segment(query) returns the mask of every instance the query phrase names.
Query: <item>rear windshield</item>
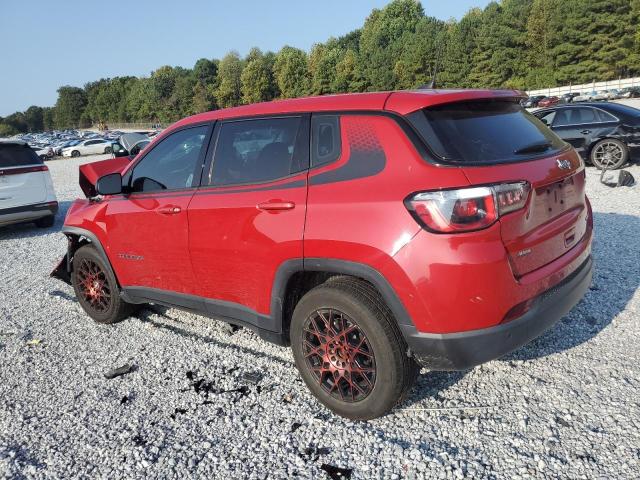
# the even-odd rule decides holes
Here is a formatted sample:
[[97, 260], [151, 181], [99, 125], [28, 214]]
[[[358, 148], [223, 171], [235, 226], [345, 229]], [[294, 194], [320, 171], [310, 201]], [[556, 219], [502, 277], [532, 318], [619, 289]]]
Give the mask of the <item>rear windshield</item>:
[[614, 103], [609, 103], [611, 104], [607, 104], [606, 108], [610, 111], [615, 114], [620, 114], [625, 116], [630, 117], [640, 118], [640, 109], [634, 108], [627, 105]]
[[411, 120], [434, 152], [445, 161], [464, 163], [485, 164], [526, 160], [536, 156], [552, 154], [564, 148], [566, 144], [538, 119], [529, 113], [516, 102], [487, 100], [454, 103], [431, 107], [411, 115]]
[[43, 164], [42, 160], [34, 151], [31, 147], [25, 145], [11, 144], [6, 144], [0, 143], [0, 168], [4, 168], [26, 166], [30, 165]]

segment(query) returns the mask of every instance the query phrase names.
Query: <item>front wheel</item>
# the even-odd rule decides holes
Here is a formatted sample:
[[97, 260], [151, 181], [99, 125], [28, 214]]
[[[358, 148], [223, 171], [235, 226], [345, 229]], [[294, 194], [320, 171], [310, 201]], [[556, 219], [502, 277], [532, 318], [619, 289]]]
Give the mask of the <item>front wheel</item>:
[[71, 156], [75, 158], [75, 157], [79, 157], [80, 156], [80, 152], [76, 150], [74, 150], [71, 152]]
[[595, 144], [591, 151], [590, 158], [592, 164], [601, 170], [605, 169], [610, 170], [621, 168], [628, 160], [628, 150], [626, 145], [621, 141], [614, 139], [604, 139]]
[[71, 278], [75, 293], [81, 305], [87, 314], [97, 322], [108, 324], [115, 323], [129, 316], [133, 310], [133, 305], [127, 303], [122, 300], [115, 276], [110, 268], [92, 245], [85, 245], [76, 251], [73, 258], [73, 270]]
[[309, 291], [300, 301], [294, 311], [291, 326], [291, 342], [296, 365], [304, 381], [316, 398], [328, 408], [339, 415], [354, 420], [368, 420], [385, 414], [408, 394], [418, 372], [417, 364], [406, 354], [407, 347], [389, 310], [372, 287], [361, 282], [342, 277], [337, 280], [327, 282]]
[[112, 152], [112, 148], [110, 147], [106, 147], [104, 151], [104, 154], [111, 154]]

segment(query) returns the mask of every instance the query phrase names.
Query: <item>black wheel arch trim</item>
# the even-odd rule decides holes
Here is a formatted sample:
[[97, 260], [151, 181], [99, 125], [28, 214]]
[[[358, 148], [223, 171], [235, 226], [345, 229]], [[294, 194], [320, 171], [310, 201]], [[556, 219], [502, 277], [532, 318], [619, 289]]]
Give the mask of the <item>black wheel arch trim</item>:
[[[69, 226], [63, 226], [61, 231], [69, 240], [66, 257], [66, 270], [67, 274], [70, 274], [72, 270], [72, 260], [74, 252], [81, 246], [76, 242], [71, 241], [73, 237], [79, 238], [84, 237], [95, 247], [103, 261], [107, 264], [113, 273], [119, 286], [120, 285], [115, 271], [103, 246], [95, 233], [79, 227]], [[57, 268], [52, 274], [58, 270]]]

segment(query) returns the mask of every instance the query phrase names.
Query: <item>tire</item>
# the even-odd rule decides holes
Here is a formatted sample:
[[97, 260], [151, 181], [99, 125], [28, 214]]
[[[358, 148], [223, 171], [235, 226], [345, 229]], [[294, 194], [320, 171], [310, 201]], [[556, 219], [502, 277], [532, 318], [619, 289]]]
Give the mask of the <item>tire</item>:
[[55, 222], [55, 217], [54, 215], [50, 215], [36, 220], [35, 223], [38, 228], [49, 228], [53, 226]]
[[[373, 288], [365, 283], [350, 277], [336, 277], [314, 288], [304, 295], [294, 309], [290, 332], [293, 355], [298, 369], [307, 386], [320, 402], [338, 415], [354, 420], [369, 420], [383, 415], [404, 399], [416, 379], [419, 369], [414, 360], [407, 356], [407, 346], [390, 311]], [[327, 338], [331, 333], [328, 327], [329, 322], [339, 332], [349, 331], [351, 338], [345, 338], [344, 334]]]
[[603, 139], [595, 144], [592, 148], [589, 157], [592, 164], [601, 170], [605, 168], [608, 170], [614, 170], [622, 167], [628, 161], [629, 153], [627, 146], [621, 141], [614, 139]]
[[115, 276], [110, 267], [102, 258], [93, 246], [85, 245], [77, 250], [73, 257], [73, 269], [71, 277], [74, 290], [80, 304], [88, 315], [98, 323], [111, 324], [122, 320], [131, 314], [134, 310], [134, 306], [123, 301], [120, 296], [120, 291]]
[[43, 161], [48, 160], [48, 156], [46, 155], [41, 155], [40, 157]]
[[75, 157], [79, 157], [80, 156], [80, 152], [76, 150], [74, 150], [71, 152], [71, 156], [75, 158]]
[[104, 151], [104, 154], [111, 154], [112, 152], [112, 148], [110, 147], [106, 147]]

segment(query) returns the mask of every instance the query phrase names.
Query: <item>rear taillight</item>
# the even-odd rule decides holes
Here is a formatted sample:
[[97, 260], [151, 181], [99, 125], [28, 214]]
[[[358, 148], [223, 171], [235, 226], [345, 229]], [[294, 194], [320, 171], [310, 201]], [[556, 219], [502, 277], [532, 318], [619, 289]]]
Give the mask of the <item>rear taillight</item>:
[[448, 233], [465, 232], [483, 229], [493, 224], [502, 215], [523, 208], [527, 201], [530, 189], [530, 185], [525, 181], [516, 183], [438, 191], [421, 192], [412, 196], [405, 201], [405, 205], [418, 221], [428, 230], [439, 233]]

